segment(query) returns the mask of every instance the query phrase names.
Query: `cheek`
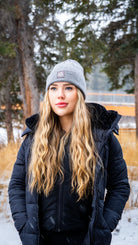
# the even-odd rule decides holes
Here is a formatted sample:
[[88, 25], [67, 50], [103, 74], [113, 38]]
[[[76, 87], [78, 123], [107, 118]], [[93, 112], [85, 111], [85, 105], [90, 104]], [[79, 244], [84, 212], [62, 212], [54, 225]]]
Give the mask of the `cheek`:
[[78, 99], [78, 95], [76, 94], [70, 97], [72, 98], [70, 98], [71, 104], [71, 108], [74, 110], [76, 106]]
[[78, 100], [78, 95], [76, 91], [71, 97], [70, 99], [73, 103], [75, 106]]

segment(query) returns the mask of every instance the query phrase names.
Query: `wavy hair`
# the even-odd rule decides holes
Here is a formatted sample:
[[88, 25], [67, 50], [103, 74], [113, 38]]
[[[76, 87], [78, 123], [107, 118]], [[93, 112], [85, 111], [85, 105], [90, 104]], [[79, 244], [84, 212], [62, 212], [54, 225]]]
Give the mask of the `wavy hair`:
[[49, 193], [53, 188], [58, 174], [63, 182], [64, 179], [64, 171], [62, 161], [65, 153], [64, 150], [65, 145], [69, 139], [70, 145], [70, 168], [72, 176], [71, 183], [72, 191], [76, 191], [80, 199], [87, 196], [91, 191], [92, 194], [94, 180], [95, 176], [95, 169], [96, 163], [98, 156], [95, 146], [94, 141], [92, 134], [92, 128], [90, 116], [89, 112], [85, 104], [84, 98], [82, 94], [78, 88], [78, 98], [73, 115], [73, 122], [70, 131], [63, 134], [63, 131], [60, 124], [58, 116], [52, 111], [49, 100], [49, 95], [47, 91], [41, 108], [39, 121], [34, 137], [31, 154], [31, 158], [29, 168], [29, 184], [31, 192], [35, 187], [39, 194], [43, 191], [47, 197]]

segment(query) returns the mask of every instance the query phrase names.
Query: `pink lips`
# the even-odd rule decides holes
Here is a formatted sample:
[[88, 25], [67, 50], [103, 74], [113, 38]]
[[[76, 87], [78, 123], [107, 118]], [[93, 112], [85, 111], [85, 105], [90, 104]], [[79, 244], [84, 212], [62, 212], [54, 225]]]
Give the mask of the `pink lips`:
[[65, 107], [69, 104], [64, 102], [60, 102], [55, 105], [61, 108]]

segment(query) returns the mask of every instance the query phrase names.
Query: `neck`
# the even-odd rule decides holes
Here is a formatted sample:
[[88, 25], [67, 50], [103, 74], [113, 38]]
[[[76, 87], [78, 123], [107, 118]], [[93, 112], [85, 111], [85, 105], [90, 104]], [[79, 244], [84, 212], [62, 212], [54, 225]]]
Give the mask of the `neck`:
[[71, 128], [73, 119], [73, 115], [69, 115], [67, 116], [59, 117], [59, 120], [62, 128], [65, 132], [69, 132], [70, 128]]

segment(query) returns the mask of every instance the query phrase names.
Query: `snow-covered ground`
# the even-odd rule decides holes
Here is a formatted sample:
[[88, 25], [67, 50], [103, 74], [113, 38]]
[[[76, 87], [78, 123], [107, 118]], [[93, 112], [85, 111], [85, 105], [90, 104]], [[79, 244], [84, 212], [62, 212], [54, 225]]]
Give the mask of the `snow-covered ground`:
[[0, 221], [0, 244], [3, 245], [21, 245], [21, 243], [17, 232], [16, 231], [12, 222], [7, 222], [6, 220], [2, 219]]
[[[0, 144], [7, 144], [7, 132], [5, 128], [1, 127], [0, 128]], [[13, 132], [14, 138], [15, 140], [21, 138], [21, 135], [23, 131], [23, 130], [24, 129], [15, 127], [13, 128]]]
[[119, 223], [116, 229], [113, 233], [112, 240], [112, 245], [137, 245], [138, 243], [138, 208], [133, 208], [135, 209], [125, 210], [123, 213], [122, 218]]

